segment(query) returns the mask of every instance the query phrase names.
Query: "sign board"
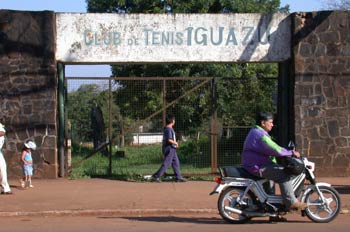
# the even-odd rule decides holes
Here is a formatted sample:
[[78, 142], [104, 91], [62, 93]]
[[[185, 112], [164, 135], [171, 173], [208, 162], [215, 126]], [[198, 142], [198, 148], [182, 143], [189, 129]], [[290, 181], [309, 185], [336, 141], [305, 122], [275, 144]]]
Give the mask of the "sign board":
[[88, 13], [84, 14], [78, 13], [56, 13], [57, 46], [56, 59], [61, 62], [70, 63], [162, 63], [166, 62], [174, 63], [209, 62], [275, 62], [284, 61], [290, 58], [291, 34], [291, 21], [287, 14], [273, 14], [269, 15], [255, 14], [128, 14]]

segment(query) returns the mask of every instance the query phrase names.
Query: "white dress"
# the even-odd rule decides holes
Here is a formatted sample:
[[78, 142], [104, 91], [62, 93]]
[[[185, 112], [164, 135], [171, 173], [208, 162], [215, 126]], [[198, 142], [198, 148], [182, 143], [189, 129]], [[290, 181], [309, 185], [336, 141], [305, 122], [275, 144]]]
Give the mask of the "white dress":
[[[7, 168], [6, 163], [4, 157], [2, 153], [2, 148], [4, 144], [5, 140], [5, 136], [0, 136], [0, 182], [2, 189], [2, 191], [6, 193], [11, 191], [10, 187], [7, 181]], [[2, 130], [0, 131], [4, 132], [6, 131]]]

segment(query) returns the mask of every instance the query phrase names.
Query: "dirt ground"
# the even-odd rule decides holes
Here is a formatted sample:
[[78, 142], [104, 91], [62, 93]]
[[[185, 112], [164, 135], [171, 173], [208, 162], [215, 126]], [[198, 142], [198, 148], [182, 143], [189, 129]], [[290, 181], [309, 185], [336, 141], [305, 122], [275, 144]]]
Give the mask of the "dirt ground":
[[[60, 179], [47, 180], [39, 179], [33, 179], [34, 188], [25, 190], [20, 187], [18, 180], [9, 180], [14, 195], [0, 195], [0, 216], [41, 215], [117, 215], [121, 216], [126, 215], [174, 215], [186, 213], [192, 213], [196, 214], [209, 213], [217, 214], [217, 203], [218, 195], [208, 196], [217, 184], [214, 181], [189, 181], [185, 183], [167, 182], [158, 183], [140, 182], [130, 182], [102, 179], [80, 179], [76, 180]], [[350, 204], [350, 178], [320, 178], [319, 181], [331, 183], [339, 192], [341, 197], [343, 211], [347, 214]]]

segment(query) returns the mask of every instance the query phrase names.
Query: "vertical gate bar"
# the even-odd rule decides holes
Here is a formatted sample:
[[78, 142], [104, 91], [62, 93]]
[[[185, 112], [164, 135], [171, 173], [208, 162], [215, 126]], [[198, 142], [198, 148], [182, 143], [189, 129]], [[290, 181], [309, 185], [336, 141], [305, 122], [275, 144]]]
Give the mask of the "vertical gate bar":
[[58, 65], [58, 91], [59, 117], [58, 140], [59, 160], [59, 175], [60, 177], [64, 177], [65, 170], [64, 169], [65, 165], [64, 152], [65, 151], [64, 144], [64, 139], [65, 141], [64, 134], [64, 124], [65, 126], [64, 117], [64, 79], [65, 73], [64, 66], [61, 62]]
[[112, 78], [110, 78], [109, 81], [109, 123], [108, 134], [109, 152], [109, 169], [108, 173], [110, 177], [112, 174], [112, 140], [111, 142], [112, 134], [112, 83]]
[[217, 168], [217, 120], [214, 115], [211, 121], [211, 172], [216, 172]]
[[212, 109], [211, 128], [211, 134], [210, 132], [211, 138], [210, 137], [211, 142], [211, 172], [216, 172], [217, 168], [217, 136], [218, 132], [217, 123], [217, 102], [216, 83], [216, 78], [213, 78], [211, 82], [211, 86], [212, 104]]
[[163, 113], [162, 118], [163, 122], [162, 126], [163, 126], [167, 123], [165, 122], [166, 120], [166, 103], [167, 105], [166, 98], [166, 81], [164, 78], [163, 83]]
[[[65, 169], [65, 176], [68, 175], [71, 167], [71, 135], [70, 137], [71, 126], [68, 119], [68, 110], [64, 110], [64, 145]], [[64, 105], [67, 106], [68, 104], [68, 90], [67, 92], [68, 81], [65, 77], [64, 79], [64, 101], [65, 101]]]

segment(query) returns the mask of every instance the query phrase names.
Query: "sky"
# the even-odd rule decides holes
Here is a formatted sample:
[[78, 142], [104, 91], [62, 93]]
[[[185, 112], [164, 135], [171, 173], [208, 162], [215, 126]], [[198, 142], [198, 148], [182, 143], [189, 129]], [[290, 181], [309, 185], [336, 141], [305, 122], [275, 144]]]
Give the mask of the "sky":
[[[0, 9], [23, 10], [36, 11], [49, 10], [57, 12], [69, 12], [82, 13], [86, 12], [86, 0], [0, 0]], [[85, 77], [109, 77], [111, 74], [111, 69], [109, 65], [66, 65], [65, 72], [66, 76]], [[281, 6], [288, 4], [290, 5], [290, 12], [301, 12], [316, 11], [321, 10], [324, 6], [324, 0], [281, 0]]]

